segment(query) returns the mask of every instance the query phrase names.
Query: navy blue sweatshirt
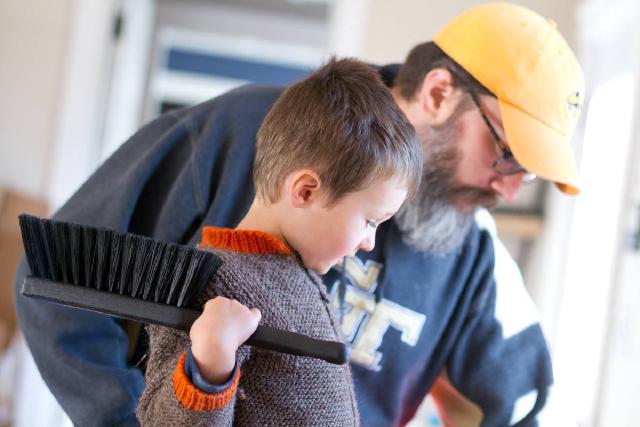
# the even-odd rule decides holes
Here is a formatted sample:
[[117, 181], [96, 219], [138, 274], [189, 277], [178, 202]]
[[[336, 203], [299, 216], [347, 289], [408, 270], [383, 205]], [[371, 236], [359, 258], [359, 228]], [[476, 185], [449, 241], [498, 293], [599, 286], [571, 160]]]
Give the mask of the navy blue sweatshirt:
[[[475, 224], [460, 251], [444, 257], [425, 255], [404, 244], [393, 220], [380, 227], [374, 252], [359, 254], [325, 276], [325, 282], [337, 302], [344, 299], [344, 329], [353, 344], [353, 372], [362, 426], [399, 426], [409, 421], [435, 381], [438, 392], [434, 394], [444, 410], [453, 399], [463, 399], [475, 420], [483, 426], [535, 425], [535, 417], [544, 404], [552, 378], [549, 354], [538, 322], [507, 315], [530, 303], [517, 280], [513, 283], [497, 282], [494, 275], [494, 241], [489, 230]], [[165, 114], [145, 126], [107, 160], [53, 217], [60, 219], [137, 233], [163, 240], [196, 245], [203, 225], [234, 227], [246, 213], [254, 197], [251, 174], [257, 129], [282, 88], [249, 86], [240, 88], [197, 106]], [[143, 388], [143, 372], [127, 363], [127, 335], [117, 319], [31, 299], [16, 295], [17, 313], [31, 352], [47, 384], [75, 425], [137, 425], [134, 409]], [[23, 260], [16, 277], [17, 290], [28, 270]], [[346, 283], [346, 292], [338, 292], [340, 282]]]

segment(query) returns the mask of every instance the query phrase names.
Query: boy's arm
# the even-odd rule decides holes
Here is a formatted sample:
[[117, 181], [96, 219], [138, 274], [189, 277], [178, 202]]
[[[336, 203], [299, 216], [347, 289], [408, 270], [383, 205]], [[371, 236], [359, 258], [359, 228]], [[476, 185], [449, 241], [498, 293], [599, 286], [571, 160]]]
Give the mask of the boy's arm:
[[146, 387], [140, 399], [136, 414], [142, 425], [212, 425], [221, 426], [232, 425], [236, 400], [236, 393], [241, 372], [240, 368], [234, 370], [228, 386], [216, 393], [208, 393], [198, 388], [188, 376], [185, 369], [189, 343], [189, 338], [185, 333], [158, 326], [149, 326], [150, 351], [146, 374]]
[[[255, 331], [260, 319], [260, 312], [256, 309], [250, 309], [236, 301], [221, 297], [216, 297], [206, 302], [202, 313], [196, 320], [190, 330], [190, 341], [183, 332], [171, 331], [161, 327], [149, 327], [150, 335], [150, 358], [147, 367], [146, 386], [137, 411], [137, 415], [143, 425], [158, 423], [164, 425], [232, 425], [233, 419], [236, 393], [241, 373], [236, 356], [240, 345]], [[211, 384], [222, 384], [229, 382], [228, 386], [220, 390], [208, 392], [195, 385], [193, 380], [194, 374], [203, 378], [206, 389]], [[188, 346], [191, 342], [191, 348], [187, 350]]]
[[237, 363], [235, 364], [234, 368], [226, 382], [222, 384], [212, 384], [203, 376], [194, 360], [191, 349], [190, 347], [186, 354], [184, 365], [185, 374], [188, 380], [200, 390], [206, 393], [212, 394], [216, 394], [224, 391], [231, 386], [236, 377], [237, 373], [239, 369]]

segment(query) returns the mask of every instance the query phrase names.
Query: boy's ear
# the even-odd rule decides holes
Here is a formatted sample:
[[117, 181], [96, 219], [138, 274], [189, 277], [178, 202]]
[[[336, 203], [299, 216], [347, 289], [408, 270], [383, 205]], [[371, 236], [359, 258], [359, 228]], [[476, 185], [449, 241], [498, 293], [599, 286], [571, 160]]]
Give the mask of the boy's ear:
[[320, 194], [321, 184], [319, 175], [315, 172], [309, 169], [305, 169], [296, 172], [290, 176], [286, 190], [287, 191], [286, 195], [292, 207], [304, 207], [320, 199], [321, 193]]
[[451, 73], [447, 70], [443, 68], [436, 68], [429, 71], [424, 78], [419, 93], [421, 106], [423, 111], [430, 126], [435, 127], [443, 125], [454, 112], [460, 99], [462, 91], [456, 87], [454, 79]]

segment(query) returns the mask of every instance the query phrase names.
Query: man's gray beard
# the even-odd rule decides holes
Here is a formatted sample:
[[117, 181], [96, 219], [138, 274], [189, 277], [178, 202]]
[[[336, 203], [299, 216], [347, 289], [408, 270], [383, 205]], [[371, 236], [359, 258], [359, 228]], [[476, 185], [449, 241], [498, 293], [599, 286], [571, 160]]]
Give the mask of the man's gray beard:
[[405, 204], [393, 218], [401, 231], [404, 242], [422, 252], [438, 255], [446, 255], [461, 247], [473, 223], [473, 213], [467, 213], [461, 212], [454, 207], [451, 201], [455, 193], [453, 180], [459, 160], [459, 156], [454, 142], [459, 129], [456, 113], [439, 128], [430, 128], [425, 135], [420, 135], [423, 144], [425, 160], [422, 179], [418, 192], [414, 198]]

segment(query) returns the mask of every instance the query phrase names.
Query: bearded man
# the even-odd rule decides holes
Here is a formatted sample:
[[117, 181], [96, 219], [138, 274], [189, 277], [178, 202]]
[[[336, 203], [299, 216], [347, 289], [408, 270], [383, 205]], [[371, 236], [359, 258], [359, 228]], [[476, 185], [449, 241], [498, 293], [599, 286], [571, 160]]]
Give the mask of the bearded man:
[[[576, 168], [569, 142], [583, 95], [582, 73], [576, 59], [554, 26], [547, 20], [520, 6], [493, 3], [470, 10], [451, 21], [431, 41], [415, 47], [402, 66], [379, 67], [380, 75], [423, 141], [425, 168], [420, 194], [378, 230], [375, 249], [345, 260], [324, 277], [330, 295], [341, 314], [344, 332], [352, 347], [351, 360], [362, 426], [406, 425], [429, 391], [434, 397], [445, 421], [457, 425], [507, 426], [537, 425], [536, 417], [545, 404], [553, 379], [550, 358], [543, 334], [516, 270], [515, 281], [507, 282], [495, 274], [496, 263], [503, 262], [494, 254], [505, 252], [490, 230], [477, 220], [477, 208], [493, 206], [498, 198], [513, 202], [522, 183], [535, 177], [550, 180], [566, 194], [577, 194]], [[100, 226], [187, 244], [199, 242], [202, 224], [233, 228], [247, 211], [254, 196], [251, 179], [256, 131], [283, 88], [246, 86], [191, 108], [166, 113], [140, 130], [111, 157], [55, 215], [57, 219]], [[43, 379], [76, 425], [136, 425], [135, 406], [144, 384], [141, 369], [127, 358], [128, 336], [117, 319], [27, 299], [17, 294], [18, 316]], [[18, 287], [27, 271], [24, 261], [15, 280]]]

